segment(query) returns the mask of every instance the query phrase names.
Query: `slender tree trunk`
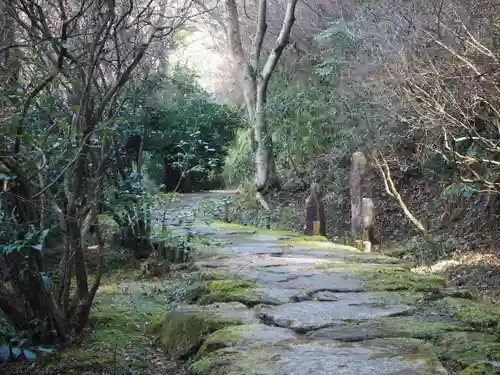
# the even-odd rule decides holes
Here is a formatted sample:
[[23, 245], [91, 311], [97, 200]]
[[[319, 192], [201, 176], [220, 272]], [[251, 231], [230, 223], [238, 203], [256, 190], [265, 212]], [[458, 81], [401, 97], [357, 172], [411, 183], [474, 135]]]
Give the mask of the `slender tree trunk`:
[[258, 0], [258, 16], [256, 22], [256, 30], [251, 58], [246, 58], [241, 39], [240, 25], [237, 2], [233, 0], [225, 0], [227, 16], [227, 27], [229, 51], [237, 67], [240, 82], [243, 92], [250, 123], [253, 131], [256, 156], [255, 162], [256, 168], [255, 181], [259, 192], [266, 193], [271, 190], [280, 188], [273, 152], [271, 135], [268, 128], [265, 113], [266, 98], [269, 81], [285, 48], [288, 44], [292, 27], [295, 21], [295, 10], [298, 0], [288, 0], [282, 25], [274, 47], [270, 52], [266, 61], [261, 67], [261, 56], [265, 37], [267, 30], [267, 0]]
[[280, 182], [277, 174], [274, 157], [272, 140], [265, 114], [266, 96], [267, 85], [263, 82], [259, 82], [255, 111], [254, 112], [254, 119], [252, 124], [255, 143], [256, 143], [256, 155], [255, 159], [256, 171], [256, 183], [257, 187], [260, 192], [266, 192], [273, 189], [280, 189]]

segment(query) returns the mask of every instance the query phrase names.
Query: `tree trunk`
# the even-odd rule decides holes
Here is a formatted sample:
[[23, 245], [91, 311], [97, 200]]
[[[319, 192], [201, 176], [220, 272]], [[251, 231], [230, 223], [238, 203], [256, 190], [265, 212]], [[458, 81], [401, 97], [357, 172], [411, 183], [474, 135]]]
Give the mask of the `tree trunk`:
[[228, 42], [230, 53], [237, 66], [240, 83], [244, 94], [246, 107], [254, 135], [256, 150], [256, 184], [259, 192], [266, 193], [271, 190], [280, 188], [280, 183], [277, 174], [273, 152], [271, 136], [268, 130], [265, 114], [266, 99], [268, 84], [282, 54], [289, 41], [291, 30], [295, 20], [295, 10], [298, 0], [287, 0], [286, 5], [285, 16], [275, 45], [264, 64], [261, 68], [261, 56], [263, 44], [267, 30], [267, 0], [259, 0], [258, 7], [258, 16], [256, 22], [256, 33], [253, 45], [252, 59], [246, 59], [241, 39], [239, 15], [237, 2], [233, 0], [225, 0], [227, 16], [227, 24]]

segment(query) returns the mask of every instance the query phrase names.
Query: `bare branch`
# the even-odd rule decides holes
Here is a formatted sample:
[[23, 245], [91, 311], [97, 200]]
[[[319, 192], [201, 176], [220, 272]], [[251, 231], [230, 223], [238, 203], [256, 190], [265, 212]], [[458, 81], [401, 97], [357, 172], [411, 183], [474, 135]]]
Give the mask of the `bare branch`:
[[267, 0], [259, 0], [258, 14], [257, 29], [254, 41], [253, 66], [255, 70], [259, 69], [260, 58], [262, 47], [267, 29], [268, 28], [267, 21]]
[[261, 77], [266, 87], [272, 74], [284, 50], [288, 43], [292, 27], [295, 21], [295, 10], [298, 0], [288, 0], [285, 15], [281, 29], [276, 42], [276, 45], [271, 52], [265, 65], [262, 70]]

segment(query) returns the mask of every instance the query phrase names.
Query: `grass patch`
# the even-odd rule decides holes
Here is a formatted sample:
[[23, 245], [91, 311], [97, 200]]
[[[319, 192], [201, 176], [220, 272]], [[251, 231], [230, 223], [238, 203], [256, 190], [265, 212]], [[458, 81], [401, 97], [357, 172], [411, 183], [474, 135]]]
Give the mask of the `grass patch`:
[[461, 372], [462, 375], [500, 375], [500, 368], [498, 367], [494, 367], [493, 365], [489, 364], [476, 364], [466, 368], [466, 369]]
[[240, 302], [246, 305], [255, 305], [263, 302], [263, 300], [259, 293], [254, 293], [258, 285], [242, 280], [214, 280], [209, 283], [208, 289], [208, 293], [204, 295], [199, 299], [199, 303], [204, 304], [209, 304], [219, 302]]
[[[449, 332], [437, 345], [437, 350], [440, 360], [447, 365], [447, 367], [457, 372], [463, 370], [468, 367], [481, 362], [496, 361], [500, 361], [500, 343], [496, 342], [496, 336], [478, 332]], [[468, 370], [472, 371], [473, 367]]]
[[74, 346], [61, 352], [57, 356], [47, 367], [53, 371], [60, 371], [64, 373], [93, 370], [98, 371], [108, 371], [112, 373], [120, 373], [132, 367], [140, 374], [149, 374], [151, 370], [151, 365], [148, 359], [150, 344], [150, 339], [145, 335], [147, 326], [151, 324], [153, 318], [153, 314], [134, 309], [134, 306], [128, 306], [113, 304], [100, 304], [93, 309], [90, 319], [91, 328], [80, 346]]
[[500, 318], [500, 306], [495, 304], [486, 303], [482, 303], [467, 299], [447, 297], [435, 302], [435, 306], [439, 308], [442, 311], [450, 315], [459, 320], [463, 321], [476, 328], [495, 328], [499, 326]]
[[[37, 373], [50, 374], [62, 373], [66, 374], [90, 371], [98, 373], [115, 374], [129, 373], [133, 369], [134, 374], [143, 375], [149, 375], [153, 372], [157, 362], [158, 354], [154, 346], [155, 341], [167, 314], [173, 307], [175, 302], [179, 302], [190, 296], [189, 287], [203, 287], [197, 284], [186, 284], [179, 278], [166, 281], [154, 280], [138, 280], [136, 269], [124, 269], [112, 270], [107, 274], [97, 294], [95, 304], [91, 311], [89, 322], [89, 327], [82, 342], [61, 351], [47, 362], [45, 366]], [[178, 289], [184, 290], [178, 301], [172, 296]], [[192, 293], [202, 293], [196, 290]]]
[[215, 229], [223, 231], [243, 231], [247, 232], [252, 231], [256, 234], [263, 234], [279, 236], [288, 237], [297, 237], [298, 235], [292, 231], [288, 230], [274, 229], [266, 229], [248, 225], [243, 225], [232, 223], [227, 223], [219, 221], [214, 221], [212, 225], [213, 225]]
[[436, 275], [417, 275], [406, 269], [399, 267], [392, 267], [386, 265], [375, 267], [369, 270], [358, 270], [353, 273], [360, 278], [367, 291], [404, 291], [402, 290], [417, 292], [438, 292], [446, 286], [446, 282], [440, 277]]

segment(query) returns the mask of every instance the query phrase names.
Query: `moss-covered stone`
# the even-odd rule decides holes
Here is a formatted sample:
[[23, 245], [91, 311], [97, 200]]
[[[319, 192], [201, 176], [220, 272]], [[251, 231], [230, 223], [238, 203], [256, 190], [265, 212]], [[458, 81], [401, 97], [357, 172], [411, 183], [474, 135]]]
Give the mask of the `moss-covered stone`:
[[329, 241], [326, 237], [321, 236], [317, 235], [313, 235], [311, 236], [304, 236], [284, 237], [284, 239], [281, 239], [277, 242], [279, 243], [291, 245], [293, 247], [305, 247], [312, 248], [319, 247], [326, 248], [330, 247], [341, 248], [345, 246], [339, 245]]
[[360, 341], [379, 338], [389, 338], [393, 337], [421, 339], [427, 341], [435, 342], [441, 338], [447, 332], [460, 329], [461, 327], [455, 324], [442, 322], [435, 322], [420, 320], [412, 316], [402, 316], [400, 317], [387, 317], [377, 318], [366, 321], [346, 323], [346, 324], [318, 330], [308, 333], [306, 337], [318, 339], [328, 339], [351, 342], [352, 341]]
[[237, 320], [229, 320], [223, 319], [219, 316], [205, 312], [201, 312], [190, 314], [174, 311], [168, 315], [166, 322], [162, 325], [160, 340], [162, 347], [169, 356], [174, 359], [182, 359], [194, 354], [201, 345], [205, 337], [209, 334], [228, 325], [241, 323]]
[[500, 361], [500, 343], [498, 343], [494, 335], [478, 332], [450, 332], [445, 335], [441, 341], [437, 345], [440, 360], [454, 370], [461, 370], [467, 367], [481, 362], [490, 361]]
[[281, 341], [290, 340], [294, 340], [298, 338], [296, 334], [291, 330], [283, 328], [259, 324], [247, 324], [235, 326], [229, 326], [217, 331], [209, 336], [205, 341], [198, 353], [198, 357], [205, 356], [209, 353], [227, 347], [247, 347], [251, 345], [275, 344]]
[[408, 291], [402, 290], [404, 291], [391, 292], [393, 291], [373, 292], [377, 299], [376, 304], [379, 306], [388, 306], [392, 304], [403, 304], [413, 306], [419, 304], [423, 299], [425, 294], [421, 292], [416, 292]]
[[467, 299], [447, 297], [433, 303], [436, 307], [445, 313], [465, 322], [476, 328], [490, 328], [497, 327], [500, 321], [500, 305], [486, 303], [482, 303]]
[[386, 265], [382, 267], [374, 267], [370, 269], [365, 269], [354, 271], [354, 275], [358, 277], [362, 280], [364, 288], [369, 291], [397, 291], [404, 290], [416, 292], [439, 292], [442, 288], [446, 287], [446, 282], [440, 277], [436, 275], [419, 275], [401, 267], [397, 267]]
[[400, 271], [400, 272], [409, 270], [400, 265], [390, 264], [364, 263], [353, 262], [339, 261], [333, 261], [322, 264], [320, 264], [314, 267], [315, 269], [328, 271], [332, 272], [345, 271], [351, 271], [359, 273], [364, 273], [377, 272], [380, 270], [387, 270], [386, 273]]
[[198, 272], [194, 274], [193, 273], [193, 278], [195, 277], [200, 280], [208, 281], [219, 280], [227, 280], [230, 275], [227, 270], [219, 269], [212, 269], [206, 268], [208, 269], [202, 269]]
[[[279, 373], [277, 368], [270, 366], [265, 350], [259, 350], [258, 356], [260, 356], [259, 361], [253, 355], [247, 356], [247, 351], [243, 349], [227, 348], [223, 348], [207, 355], [189, 364], [188, 369], [189, 373], [193, 375], [253, 375], [257, 374], [262, 375], [275, 375]], [[255, 348], [252, 352], [257, 351]]]
[[371, 340], [361, 343], [341, 343], [333, 341], [310, 341], [304, 340], [282, 341], [272, 345], [258, 345], [245, 348], [225, 348], [211, 353], [188, 366], [191, 374], [216, 375], [230, 374], [247, 375], [272, 375], [288, 373], [307, 374], [316, 371], [334, 374], [358, 374], [369, 368], [375, 373], [396, 373], [404, 369], [412, 369], [426, 375], [446, 374], [433, 352], [432, 345], [426, 344], [419, 340], [405, 339], [391, 339]]
[[217, 229], [223, 231], [241, 231], [247, 235], [250, 230], [256, 234], [268, 234], [278, 236], [292, 237], [296, 237], [299, 235], [289, 230], [271, 229], [266, 229], [253, 226], [249, 225], [242, 225], [234, 223], [227, 223], [219, 221], [214, 221], [213, 226]]
[[244, 305], [237, 303], [222, 303], [203, 307], [191, 306], [182, 307], [169, 313], [162, 325], [160, 335], [160, 343], [166, 353], [170, 358], [177, 359], [187, 358], [196, 352], [203, 342], [206, 336], [218, 330], [228, 326], [242, 324], [256, 321], [252, 314]]
[[487, 364], [476, 364], [468, 367], [461, 372], [462, 375], [500, 375], [500, 368], [486, 363]]
[[258, 285], [242, 280], [216, 280], [211, 282], [208, 287], [208, 293], [204, 295], [200, 298], [199, 303], [204, 304], [209, 304], [219, 302], [240, 302], [249, 306], [253, 306], [265, 302], [265, 296], [256, 289]]

